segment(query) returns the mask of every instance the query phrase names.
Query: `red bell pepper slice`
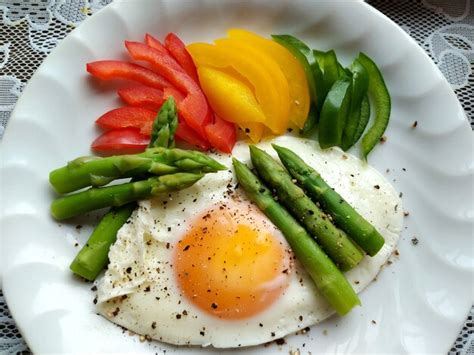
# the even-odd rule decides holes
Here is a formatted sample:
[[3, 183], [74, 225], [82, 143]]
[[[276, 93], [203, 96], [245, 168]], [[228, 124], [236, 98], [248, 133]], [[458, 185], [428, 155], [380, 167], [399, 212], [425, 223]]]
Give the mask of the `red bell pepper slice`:
[[165, 47], [174, 58], [181, 66], [186, 73], [197, 83], [199, 83], [199, 80], [196, 68], [192, 58], [181, 39], [173, 33], [169, 33], [165, 39]]
[[211, 114], [205, 97], [197, 83], [184, 72], [176, 70], [169, 65], [170, 60], [175, 61], [169, 55], [165, 55], [159, 51], [144, 44], [136, 42], [132, 42], [126, 41], [125, 44], [133, 59], [147, 61], [156, 70], [168, 80], [179, 90], [187, 94], [186, 98], [178, 105], [179, 112], [188, 125], [194, 130], [203, 138], [205, 138], [205, 126], [212, 122]]
[[95, 121], [97, 125], [105, 130], [108, 130], [124, 128], [132, 128], [139, 129], [140, 134], [150, 135], [154, 119], [156, 118], [157, 112], [145, 108], [137, 107], [122, 107], [120, 108], [114, 109], [104, 114]]
[[123, 61], [109, 60], [105, 60], [103, 61], [99, 61], [88, 63], [86, 67], [88, 72], [99, 79], [105, 80], [116, 79], [120, 78], [139, 82], [145, 85], [160, 89], [171, 86], [170, 82], [158, 74], [151, 70], [137, 64]]
[[175, 137], [179, 139], [197, 147], [204, 150], [209, 150], [211, 147], [210, 143], [202, 138], [190, 127], [182, 119], [178, 125], [177, 129], [175, 133]]
[[124, 128], [120, 129], [117, 129], [106, 132], [100, 136], [93, 142], [91, 147], [93, 151], [100, 155], [106, 156], [110, 155], [127, 154], [134, 154], [145, 150], [150, 141], [150, 137], [140, 133], [139, 129], [133, 128]]
[[137, 87], [132, 87], [121, 89], [117, 92], [120, 97], [127, 105], [132, 106], [146, 108], [152, 110], [158, 111], [161, 107], [164, 101], [164, 91], [144, 86], [135, 86]]
[[207, 125], [205, 129], [207, 137], [211, 145], [221, 151], [227, 153], [231, 153], [234, 146], [236, 142], [237, 137], [235, 125], [233, 123], [226, 121], [222, 119], [218, 116], [214, 114], [215, 120], [213, 124]]
[[163, 95], [165, 100], [169, 98], [171, 96], [173, 97], [177, 105], [181, 103], [185, 98], [185, 96], [179, 91], [178, 90], [171, 87], [169, 87], [163, 89]]
[[180, 71], [184, 72], [184, 70], [181, 66], [175, 59], [169, 51], [158, 39], [147, 33], [145, 36], [145, 43], [146, 45], [159, 51], [164, 55], [169, 57], [168, 61], [168, 65], [177, 70]]

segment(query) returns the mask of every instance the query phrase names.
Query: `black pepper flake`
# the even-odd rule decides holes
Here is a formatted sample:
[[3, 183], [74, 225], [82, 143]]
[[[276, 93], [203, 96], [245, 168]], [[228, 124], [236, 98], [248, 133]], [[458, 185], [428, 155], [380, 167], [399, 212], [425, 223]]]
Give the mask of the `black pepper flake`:
[[185, 310], [183, 310], [182, 314], [185, 316], [189, 315], [187, 314], [189, 313]]
[[412, 125], [412, 128], [416, 128], [418, 124], [418, 121], [414, 121]]
[[144, 292], [149, 292], [151, 289], [150, 285], [149, 287], [148, 285], [144, 290]]
[[201, 336], [205, 336], [205, 332], [204, 331], [200, 331], [200, 334]]
[[261, 323], [258, 324], [260, 325], [258, 326], [263, 327], [263, 324]]
[[380, 190], [380, 185], [374, 185], [374, 188], [378, 190], [379, 188]]
[[77, 224], [75, 228], [78, 230], [80, 230], [83, 226], [79, 224], [78, 225]]
[[314, 215], [314, 211], [312, 210], [308, 210], [308, 215]]
[[181, 319], [181, 314], [176, 314], [176, 318], [179, 319]]
[[217, 304], [213, 302], [211, 305], [212, 310], [213, 309], [217, 309], [218, 307], [218, 305]]
[[95, 291], [93, 292], [97, 291], [97, 287], [95, 284], [91, 289], [91, 291]]
[[249, 128], [245, 128], [245, 133], [250, 133], [250, 129]]
[[409, 216], [409, 212], [406, 211], [403, 213], [404, 217], [408, 217]]
[[114, 317], [117, 316], [120, 310], [118, 307], [112, 312], [112, 314]]
[[412, 243], [415, 247], [419, 242], [419, 240], [415, 237], [414, 236], [411, 240]]
[[132, 267], [127, 267], [126, 271], [129, 275], [131, 273], [132, 269]]
[[280, 338], [276, 340], [275, 341], [276, 344], [281, 346], [282, 345], [286, 344], [286, 341], [282, 338]]
[[190, 247], [190, 245], [186, 245], [184, 249], [183, 250], [183, 251], [187, 251]]
[[194, 198], [193, 201], [194, 204], [197, 200], [197, 198]]
[[274, 337], [275, 337], [275, 333], [273, 332], [271, 332], [271, 336]]
[[97, 305], [98, 300], [97, 296], [96, 296], [93, 301], [94, 306], [96, 303]]
[[171, 227], [169, 227], [167, 228], [168, 232], [171, 232]]
[[303, 317], [301, 314], [299, 317], [300, 322], [301, 321], [303, 321]]
[[374, 320], [370, 321], [373, 323], [371, 324], [376, 324], [376, 321]]
[[399, 194], [399, 198], [402, 198], [403, 197], [403, 193], [401, 191]]
[[264, 193], [265, 192], [265, 188], [260, 188], [259, 191], [259, 193]]
[[386, 136], [382, 136], [380, 139], [380, 140], [381, 143], [385, 143], [387, 141], [387, 137]]
[[406, 172], [406, 168], [402, 168], [402, 171]]
[[151, 327], [152, 329], [156, 329], [156, 322], [154, 322], [156, 321], [152, 322]]
[[166, 243], [166, 249], [169, 249], [170, 247], [170, 243], [168, 243], [170, 242]]
[[291, 127], [286, 130], [290, 133], [293, 131], [293, 127], [292, 129]]

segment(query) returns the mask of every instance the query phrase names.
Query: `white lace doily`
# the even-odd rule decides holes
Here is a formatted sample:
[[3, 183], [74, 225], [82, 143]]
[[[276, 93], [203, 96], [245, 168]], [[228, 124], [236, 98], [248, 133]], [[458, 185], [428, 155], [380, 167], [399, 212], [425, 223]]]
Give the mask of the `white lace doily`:
[[[49, 52], [76, 26], [112, 0], [0, 0], [0, 140], [12, 110], [23, 88]], [[474, 53], [474, 15], [471, 0], [371, 0], [370, 3], [397, 23], [421, 45], [438, 66], [455, 91], [473, 128], [474, 126], [474, 75], [473, 71]], [[28, 349], [16, 327], [0, 290], [0, 354], [8, 354], [29, 353]], [[474, 343], [473, 308], [458, 338], [449, 354], [474, 354]]]

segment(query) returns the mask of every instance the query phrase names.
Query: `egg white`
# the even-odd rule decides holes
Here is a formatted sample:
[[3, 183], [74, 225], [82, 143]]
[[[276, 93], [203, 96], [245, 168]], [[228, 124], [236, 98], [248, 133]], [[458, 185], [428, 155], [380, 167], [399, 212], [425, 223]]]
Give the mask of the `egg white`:
[[[318, 291], [300, 264], [296, 262], [290, 276], [289, 286], [269, 308], [251, 318], [239, 320], [223, 320], [203, 312], [181, 295], [172, 269], [173, 246], [187, 230], [190, 221], [217, 203], [234, 198], [246, 200], [244, 192], [234, 188], [236, 181], [231, 169], [231, 157], [222, 155], [214, 155], [215, 159], [228, 166], [229, 170], [209, 174], [191, 188], [150, 200], [142, 201], [127, 224], [122, 227], [109, 254], [110, 263], [108, 269], [98, 285], [98, 312], [109, 320], [137, 333], [149, 336], [154, 339], [178, 345], [197, 345], [224, 348], [257, 345], [279, 338], [324, 320], [334, 312]], [[358, 266], [345, 274], [356, 292], [360, 292], [370, 284], [394, 250], [402, 228], [403, 217], [401, 202], [396, 191], [380, 173], [359, 159], [336, 148], [322, 151], [314, 141], [290, 136], [281, 136], [270, 142], [263, 142], [257, 145], [276, 158], [277, 156], [269, 143], [277, 143], [294, 151], [310, 165], [319, 171], [323, 178], [384, 236], [386, 243], [375, 257], [366, 256]], [[242, 161], [249, 163], [248, 144], [240, 141], [233, 150], [233, 156]], [[275, 229], [273, 234], [280, 233]]]

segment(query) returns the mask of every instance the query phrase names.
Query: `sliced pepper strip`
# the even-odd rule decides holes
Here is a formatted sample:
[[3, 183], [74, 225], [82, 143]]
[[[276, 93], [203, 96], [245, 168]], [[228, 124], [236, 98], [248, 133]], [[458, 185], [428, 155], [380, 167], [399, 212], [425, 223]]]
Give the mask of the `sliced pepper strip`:
[[351, 78], [347, 76], [343, 76], [342, 78], [336, 81], [327, 95], [322, 108], [320, 116], [319, 131], [318, 137], [320, 146], [324, 149], [334, 146], [339, 146], [341, 142], [342, 134], [345, 126], [347, 114], [350, 106], [351, 86]]
[[107, 131], [95, 139], [91, 146], [92, 150], [99, 155], [108, 156], [108, 155], [131, 154], [137, 153], [145, 150], [150, 141], [150, 137], [141, 133], [138, 128], [123, 128]]
[[363, 99], [360, 106], [360, 117], [355, 135], [354, 134], [354, 139], [353, 144], [354, 144], [359, 140], [363, 133], [368, 123], [370, 116], [371, 109], [370, 108], [370, 102], [367, 94], [366, 94]]
[[169, 33], [165, 38], [165, 47], [187, 74], [197, 83], [199, 83], [199, 80], [195, 64], [194, 63], [184, 44], [178, 36], [173, 33]]
[[253, 93], [249, 87], [231, 75], [224, 72], [218, 69], [206, 66], [200, 66], [198, 70], [200, 82], [202, 89], [206, 95], [210, 105], [216, 114], [230, 122], [239, 123], [246, 119], [249, 122], [257, 122], [264, 123], [266, 118]]
[[214, 114], [214, 122], [206, 127], [206, 134], [208, 139], [212, 146], [223, 152], [227, 153], [231, 153], [234, 146], [236, 142], [236, 129], [234, 124], [230, 122], [224, 120], [218, 116]]
[[274, 113], [269, 116], [265, 124], [274, 134], [283, 134], [288, 126], [289, 120], [290, 96], [288, 83], [278, 63], [271, 57], [264, 52], [248, 44], [244, 41], [230, 38], [222, 39], [214, 41], [218, 47], [227, 48], [240, 51], [250, 57], [264, 67], [270, 74], [273, 80], [273, 84], [276, 88], [280, 99], [274, 103], [277, 107]]
[[295, 37], [290, 35], [272, 35], [273, 40], [280, 44], [289, 50], [298, 60], [302, 66], [305, 72], [308, 83], [309, 88], [312, 101], [316, 103], [318, 99], [317, 89], [313, 71], [312, 72], [311, 64], [316, 63], [309, 47], [301, 41]]
[[206, 140], [205, 127], [212, 122], [212, 117], [205, 97], [197, 83], [183, 71], [178, 71], [168, 64], [172, 62], [176, 63], [174, 59], [170, 56], [163, 53], [142, 43], [125, 41], [126, 48], [134, 59], [147, 61], [156, 70], [167, 79], [178, 89], [186, 93], [187, 95], [184, 100], [178, 103], [178, 109], [182, 117], [190, 127], [198, 133], [203, 140]]
[[208, 150], [212, 147], [209, 142], [201, 137], [189, 126], [183, 120], [179, 122], [178, 127], [174, 135], [180, 140], [186, 142], [199, 148], [203, 150]]
[[126, 128], [135, 128], [139, 129], [141, 134], [150, 135], [153, 122], [156, 116], [157, 112], [155, 111], [140, 107], [133, 107], [122, 107], [111, 110], [101, 116], [96, 120], [96, 124], [104, 130], [108, 130]]
[[357, 59], [365, 68], [367, 70], [369, 77], [369, 82], [368, 91], [373, 100], [375, 107], [375, 117], [374, 122], [362, 139], [362, 152], [365, 159], [370, 152], [380, 140], [384, 133], [389, 122], [391, 107], [391, 98], [381, 72], [373, 60], [363, 53], [360, 53]]
[[315, 108], [310, 109], [310, 113], [301, 132], [303, 134], [308, 134], [315, 126], [318, 120], [324, 97], [321, 92], [323, 85], [323, 79], [321, 69], [318, 62], [316, 61], [310, 48], [300, 40], [293, 36], [289, 35], [272, 35], [273, 40], [287, 48], [298, 60], [304, 69], [308, 83], [312, 104]]
[[131, 106], [147, 108], [151, 110], [158, 111], [161, 107], [164, 101], [163, 92], [162, 90], [157, 89], [145, 86], [134, 86], [136, 87], [131, 87], [120, 89], [117, 92], [120, 97], [127, 105]]
[[309, 90], [306, 75], [301, 65], [294, 55], [283, 46], [276, 42], [258, 35], [250, 31], [239, 29], [232, 29], [227, 32], [230, 38], [240, 39], [245, 41], [268, 54], [277, 62], [281, 69], [287, 80], [291, 98], [289, 116], [290, 120], [301, 130], [308, 116], [310, 101]]
[[104, 60], [88, 63], [86, 67], [87, 71], [94, 76], [102, 80], [121, 79], [125, 79], [135, 81], [148, 86], [161, 89], [172, 85], [171, 83], [160, 75], [140, 65], [128, 62], [115, 60]]
[[352, 78], [352, 91], [350, 107], [348, 116], [341, 141], [341, 148], [346, 151], [356, 142], [354, 138], [358, 127], [361, 116], [361, 103], [367, 93], [369, 80], [368, 74], [364, 66], [356, 59], [351, 66]]
[[[273, 79], [270, 73], [259, 63], [246, 53], [232, 48], [204, 43], [193, 43], [187, 47], [198, 67], [205, 66], [222, 69], [232, 67], [242, 76], [254, 86], [255, 95], [266, 117], [266, 121], [275, 119], [281, 115], [278, 104], [280, 97], [277, 89], [273, 84]], [[242, 116], [242, 122], [246, 121]]]
[[318, 62], [322, 71], [323, 75], [323, 87], [321, 91], [324, 99], [334, 83], [339, 79], [340, 73], [339, 67], [341, 67], [338, 61], [334, 50], [324, 52], [313, 50], [313, 54], [315, 58]]
[[152, 48], [153, 48], [159, 51], [165, 56], [169, 57], [168, 64], [170, 66], [174, 69], [178, 70], [179, 71], [184, 71], [182, 67], [180, 65], [175, 59], [176, 58], [172, 58], [172, 54], [169, 51], [158, 39], [147, 33], [145, 36], [145, 44]]

